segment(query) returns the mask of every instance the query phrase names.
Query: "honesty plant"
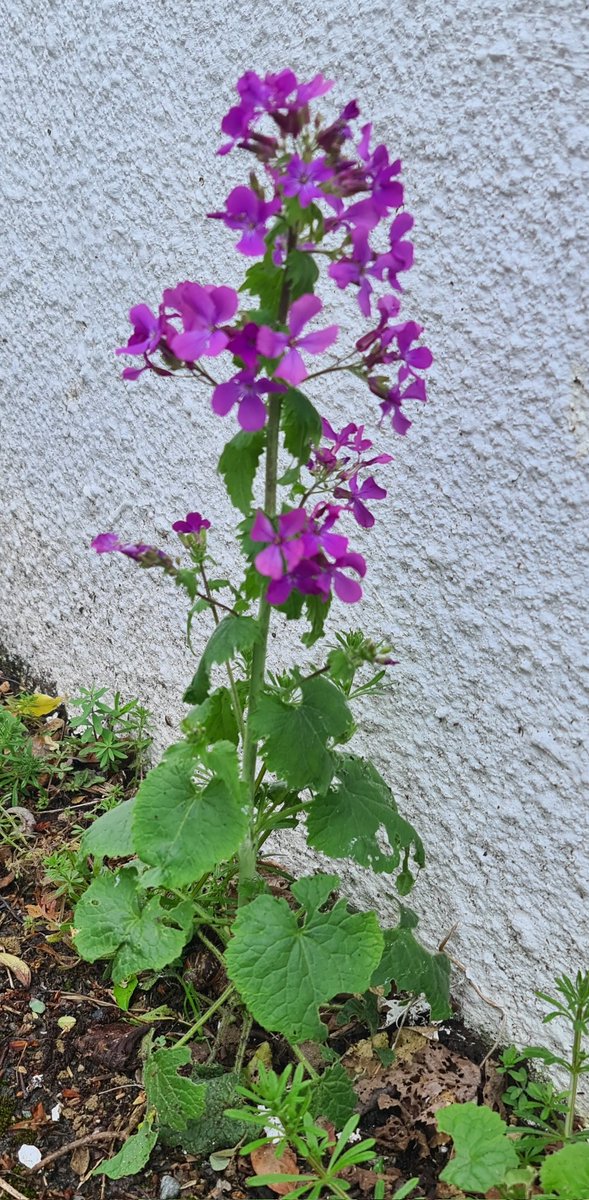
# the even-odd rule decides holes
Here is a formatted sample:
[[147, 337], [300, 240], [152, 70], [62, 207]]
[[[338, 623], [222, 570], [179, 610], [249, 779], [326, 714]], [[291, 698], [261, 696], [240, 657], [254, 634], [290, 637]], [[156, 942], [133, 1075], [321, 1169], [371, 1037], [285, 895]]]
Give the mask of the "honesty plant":
[[[326, 1036], [319, 1010], [341, 991], [357, 993], [396, 978], [396, 954], [403, 988], [426, 992], [437, 1014], [448, 1011], [448, 959], [429, 955], [413, 936], [414, 919], [402, 906], [398, 937], [384, 936], [373, 913], [351, 913], [344, 901], [330, 902], [338, 876], [316, 875], [293, 884], [290, 903], [272, 894], [259, 855], [270, 834], [305, 821], [311, 846], [397, 877], [398, 892], [405, 896], [425, 858], [414, 827], [400, 815], [388, 785], [373, 765], [341, 747], [354, 734], [353, 702], [377, 687], [391, 659], [390, 648], [359, 634], [339, 635], [321, 660], [267, 670], [269, 621], [303, 621], [300, 638], [306, 651], [320, 639], [333, 598], [349, 606], [360, 601], [367, 563], [354, 544], [354, 529], [371, 530], [386, 492], [377, 475], [393, 458], [366, 433], [370, 423], [404, 436], [410, 427], [411, 402], [427, 399], [423, 373], [433, 363], [416, 321], [400, 319], [402, 275], [413, 264], [412, 217], [404, 210], [401, 165], [382, 144], [373, 146], [370, 123], [356, 127], [360, 109], [354, 99], [329, 123], [309, 108], [334, 86], [320, 74], [305, 84], [287, 69], [262, 78], [250, 70], [237, 82], [238, 102], [223, 118], [221, 156], [238, 149], [247, 156], [247, 182], [231, 190], [222, 208], [208, 216], [226, 224], [247, 267], [239, 292], [222, 284], [184, 281], [165, 289], [156, 310], [140, 303], [129, 311], [133, 333], [118, 353], [134, 357], [122, 377], [135, 381], [142, 373], [193, 380], [218, 416], [234, 428], [218, 467], [240, 519], [237, 544], [245, 566], [240, 580], [218, 579], [212, 571], [215, 522], [194, 511], [172, 525], [190, 562], [146, 544], [127, 544], [115, 532], [100, 533], [92, 544], [97, 553], [121, 552], [145, 568], [159, 568], [189, 595], [189, 629], [207, 613], [215, 624], [185, 699], [192, 706], [183, 724], [184, 739], [170, 747], [132, 801], [102, 816], [88, 834], [87, 849], [99, 857], [135, 856], [130, 865], [97, 876], [75, 911], [76, 946], [87, 959], [112, 958], [114, 981], [173, 960], [193, 934], [212, 930], [231, 983], [258, 1023], [296, 1042]], [[318, 289], [354, 291], [363, 325], [350, 342], [326, 316]], [[331, 401], [366, 386], [363, 410], [341, 430], [335, 429]], [[323, 398], [319, 412], [301, 385], [320, 378]], [[366, 682], [355, 678], [366, 666], [372, 672]]]

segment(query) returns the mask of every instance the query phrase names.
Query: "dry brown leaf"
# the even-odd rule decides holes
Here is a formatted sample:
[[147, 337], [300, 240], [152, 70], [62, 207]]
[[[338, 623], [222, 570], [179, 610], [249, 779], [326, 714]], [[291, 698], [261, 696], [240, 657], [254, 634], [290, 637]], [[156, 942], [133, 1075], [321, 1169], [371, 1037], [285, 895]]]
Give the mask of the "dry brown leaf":
[[10, 872], [4, 876], [0, 878], [0, 889], [6, 888], [8, 886], [14, 881], [15, 877], [14, 872]]
[[73, 1172], [80, 1176], [85, 1175], [88, 1169], [90, 1161], [90, 1151], [88, 1146], [78, 1146], [73, 1152], [70, 1161], [70, 1166]]
[[4, 966], [10, 973], [14, 975], [23, 986], [29, 987], [31, 983], [31, 973], [30, 969], [24, 961], [15, 955], [0, 950], [0, 966]]
[[438, 1132], [436, 1118], [438, 1109], [450, 1103], [476, 1100], [481, 1080], [480, 1068], [470, 1060], [457, 1054], [440, 1044], [421, 1038], [421, 1046], [416, 1045], [415, 1031], [407, 1029], [405, 1039], [399, 1039], [400, 1056], [389, 1067], [381, 1067], [375, 1075], [358, 1080], [355, 1086], [358, 1096], [361, 1115], [374, 1112], [377, 1122], [381, 1113], [386, 1119], [371, 1130], [380, 1149], [403, 1151], [413, 1141], [425, 1157], [432, 1148], [448, 1140]]
[[381, 1069], [380, 1061], [377, 1056], [376, 1051], [380, 1049], [389, 1049], [389, 1038], [387, 1032], [381, 1032], [370, 1038], [363, 1039], [351, 1046], [341, 1060], [343, 1065], [357, 1076], [366, 1077], [375, 1076]]
[[[272, 1145], [268, 1144], [252, 1151], [250, 1158], [253, 1168], [258, 1175], [264, 1175], [278, 1173], [290, 1174], [299, 1174], [296, 1157], [291, 1148], [287, 1147], [281, 1155], [277, 1155]], [[269, 1190], [280, 1196], [288, 1195], [296, 1189], [298, 1185], [293, 1182], [267, 1184]]]

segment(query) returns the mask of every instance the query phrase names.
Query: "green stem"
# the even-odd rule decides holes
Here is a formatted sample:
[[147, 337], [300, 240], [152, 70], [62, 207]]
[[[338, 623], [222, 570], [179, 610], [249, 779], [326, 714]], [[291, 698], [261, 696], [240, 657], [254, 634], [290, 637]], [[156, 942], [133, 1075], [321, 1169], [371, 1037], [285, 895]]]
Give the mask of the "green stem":
[[235, 990], [234, 985], [230, 984], [209, 1008], [175, 1044], [175, 1048], [187, 1044], [219, 1009], [223, 1006]]
[[[570, 1138], [573, 1133], [578, 1085], [579, 1077], [579, 1061], [582, 1042], [582, 1033], [581, 1020], [575, 1021], [575, 1028], [571, 1059], [571, 1082], [569, 1091], [568, 1104], [565, 1121], [564, 1135], [566, 1139]], [[581, 1013], [577, 1012], [576, 1016], [579, 1017]]]
[[[264, 684], [270, 616], [270, 607], [264, 595], [260, 600], [258, 617], [259, 637], [253, 649], [248, 702], [248, 713], [243, 746], [243, 774], [250, 796], [250, 827], [240, 847], [239, 864], [238, 904], [246, 903], [255, 891], [257, 851], [257, 843], [254, 834], [257, 744], [252, 731], [252, 722]], [[280, 393], [272, 394], [269, 399], [265, 467], [265, 484], [264, 513], [271, 519], [276, 515], [278, 467], [282, 397]], [[285, 272], [276, 321], [281, 325], [285, 324], [289, 303], [289, 287]], [[296, 232], [290, 228], [288, 235], [287, 254], [296, 246]]]
[[319, 1075], [302, 1051], [297, 1045], [292, 1045], [292, 1048], [296, 1056], [304, 1067], [311, 1079], [315, 1080], [319, 1079]]

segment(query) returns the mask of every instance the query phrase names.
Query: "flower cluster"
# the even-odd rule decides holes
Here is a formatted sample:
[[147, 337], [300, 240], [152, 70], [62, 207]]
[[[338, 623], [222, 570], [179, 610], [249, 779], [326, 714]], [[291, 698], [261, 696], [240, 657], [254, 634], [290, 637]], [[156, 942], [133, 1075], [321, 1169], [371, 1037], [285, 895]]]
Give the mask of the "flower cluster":
[[334, 504], [318, 504], [309, 515], [303, 507], [286, 512], [273, 523], [261, 510], [257, 511], [250, 535], [253, 543], [265, 543], [265, 548], [257, 554], [254, 561], [260, 574], [271, 579], [265, 596], [271, 605], [285, 604], [294, 589], [306, 596], [316, 596], [325, 601], [330, 597], [332, 588], [339, 599], [346, 603], [353, 603], [361, 599], [362, 591], [360, 584], [343, 572], [350, 568], [363, 579], [366, 572], [366, 564], [362, 555], [348, 551], [348, 538], [332, 531], [341, 509]]
[[322, 430], [325, 443], [313, 451], [308, 467], [317, 480], [331, 482], [334, 478], [333, 494], [336, 499], [348, 501], [344, 508], [350, 511], [359, 525], [367, 530], [375, 524], [375, 519], [365, 502], [385, 499], [388, 493], [371, 475], [360, 481], [360, 474], [376, 464], [387, 464], [393, 460], [389, 453], [382, 453], [366, 458], [366, 453], [374, 447], [372, 441], [365, 436], [364, 427], [351, 423], [347, 425], [337, 434], [326, 419], [322, 419]]
[[[405, 210], [400, 160], [392, 158], [384, 144], [374, 144], [372, 125], [357, 125], [360, 106], [352, 99], [329, 124], [310, 112], [311, 102], [323, 98], [334, 85], [321, 74], [304, 83], [289, 69], [261, 76], [249, 70], [237, 82], [238, 101], [223, 118], [221, 156], [239, 147], [256, 160], [248, 183], [232, 188], [222, 209], [208, 214], [239, 236], [235, 248], [249, 259], [261, 258], [255, 285], [247, 272], [244, 288], [260, 298], [259, 308], [239, 311], [239, 295], [233, 288], [186, 281], [164, 291], [157, 313], [143, 303], [129, 311], [133, 331], [126, 346], [116, 350], [143, 360], [140, 366], [126, 367], [122, 375], [131, 381], [148, 369], [162, 375], [187, 374], [209, 387], [213, 412], [224, 417], [233, 411], [242, 430], [252, 434], [266, 427], [270, 400], [304, 384], [310, 371], [308, 358], [331, 350], [340, 334], [337, 324], [309, 330], [308, 326], [323, 310], [322, 300], [312, 291], [318, 267], [304, 264], [320, 251], [327, 261], [326, 275], [340, 290], [354, 289], [361, 316], [373, 324], [334, 362], [313, 375], [346, 370], [363, 381], [379, 405], [381, 426], [388, 419], [395, 434], [405, 435], [411, 425], [406, 402], [427, 400], [424, 373], [433, 362], [431, 351], [421, 343], [422, 327], [414, 320], [400, 320], [402, 275], [413, 266], [412, 215]], [[349, 551], [347, 539], [332, 529], [340, 514], [349, 513], [364, 530], [375, 524], [370, 505], [388, 495], [369, 469], [392, 460], [389, 454], [368, 455], [373, 448], [362, 423], [351, 423], [337, 434], [324, 419], [322, 444], [313, 449], [308, 465], [313, 482], [305, 497], [323, 497], [312, 513], [300, 507], [280, 516], [277, 524], [258, 512], [251, 536], [267, 545], [254, 558], [259, 572], [270, 579], [268, 600], [282, 604], [294, 587], [304, 595], [330, 596], [332, 590], [347, 603], [360, 597], [360, 584], [342, 572], [348, 567], [362, 578], [365, 560]], [[173, 526], [183, 539], [205, 536], [178, 522]], [[216, 359], [231, 364], [219, 380]], [[273, 305], [261, 296], [279, 296]], [[118, 545], [109, 547], [130, 554], [131, 550]], [[297, 286], [297, 272], [306, 283]]]

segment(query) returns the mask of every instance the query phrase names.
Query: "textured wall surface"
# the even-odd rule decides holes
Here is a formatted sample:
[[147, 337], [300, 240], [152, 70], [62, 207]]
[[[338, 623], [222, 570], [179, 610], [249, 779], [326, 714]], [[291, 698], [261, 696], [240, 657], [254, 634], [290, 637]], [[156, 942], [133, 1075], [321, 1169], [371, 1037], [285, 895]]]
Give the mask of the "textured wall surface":
[[[356, 95], [382, 138], [405, 159], [408, 202], [417, 219], [417, 261], [407, 305], [425, 323], [436, 357], [427, 409], [419, 409], [409, 438], [396, 442], [390, 496], [370, 541], [371, 571], [361, 621], [379, 635], [393, 637], [399, 660], [390, 692], [365, 713], [357, 743], [373, 755], [423, 834], [430, 861], [415, 898], [432, 944], [458, 923], [450, 948], [485, 994], [506, 1009], [513, 1037], [539, 1038], [539, 1006], [532, 994], [559, 970], [586, 966], [589, 937], [587, 853], [589, 767], [583, 748], [589, 705], [582, 678], [589, 430], [585, 325], [587, 305], [587, 161], [582, 118], [588, 55], [582, 41], [587, 16], [578, 0], [479, 0], [401, 0], [395, 5], [364, 0], [162, 1], [142, 8], [123, 0], [36, 0], [34, 21], [25, 0], [13, 0], [2, 16], [8, 86], [2, 124], [3, 240], [0, 464], [0, 638], [67, 691], [96, 680], [138, 695], [154, 709], [160, 729], [180, 712], [180, 689], [192, 666], [183, 644], [183, 611], [172, 588], [128, 563], [95, 558], [87, 549], [92, 534], [105, 528], [163, 543], [171, 521], [192, 507], [214, 514], [220, 560], [230, 568], [231, 512], [210, 469], [230, 429], [208, 412], [208, 397], [179, 382], [121, 383], [111, 349], [127, 337], [125, 310], [136, 300], [157, 301], [163, 286], [184, 278], [235, 283], [239, 267], [224, 229], [204, 219], [239, 178], [239, 159], [215, 160], [218, 125], [240, 71], [291, 65], [305, 77], [320, 69], [340, 81], [334, 104]], [[334, 418], [356, 415], [354, 400], [340, 390], [316, 398]], [[387, 909], [386, 888], [346, 870], [351, 889]], [[464, 982], [463, 997], [469, 1016], [496, 1028], [497, 1017]], [[287, 662], [290, 647], [281, 637], [275, 658]]]

